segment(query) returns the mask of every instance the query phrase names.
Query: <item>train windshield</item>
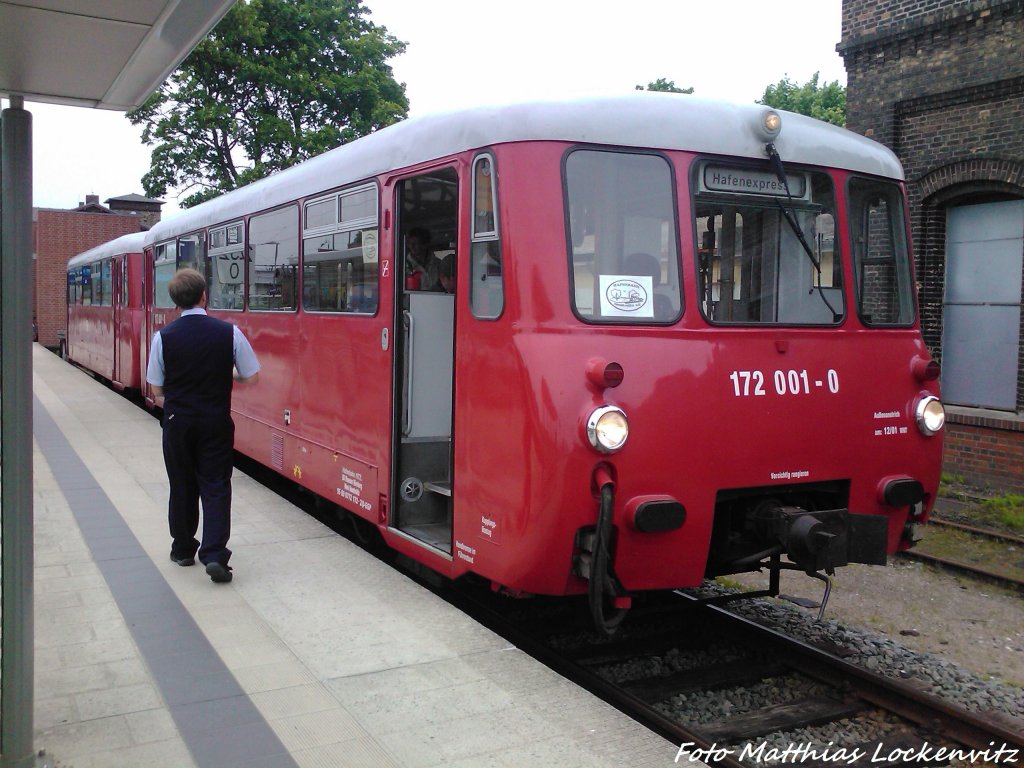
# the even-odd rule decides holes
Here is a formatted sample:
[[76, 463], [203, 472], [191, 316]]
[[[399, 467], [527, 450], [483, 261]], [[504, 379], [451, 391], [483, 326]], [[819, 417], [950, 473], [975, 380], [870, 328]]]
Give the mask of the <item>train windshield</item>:
[[666, 159], [660, 155], [606, 151], [578, 150], [568, 155], [565, 162], [565, 173], [574, 305], [577, 314], [585, 320], [614, 323], [670, 323], [679, 317], [681, 307], [676, 220], [671, 167]]
[[832, 325], [840, 323], [845, 315], [840, 256], [836, 238], [835, 194], [832, 179], [825, 173], [787, 169], [785, 185], [770, 170], [706, 162], [697, 164], [695, 172], [695, 236], [698, 259], [698, 291], [702, 313], [710, 322], [732, 324]]

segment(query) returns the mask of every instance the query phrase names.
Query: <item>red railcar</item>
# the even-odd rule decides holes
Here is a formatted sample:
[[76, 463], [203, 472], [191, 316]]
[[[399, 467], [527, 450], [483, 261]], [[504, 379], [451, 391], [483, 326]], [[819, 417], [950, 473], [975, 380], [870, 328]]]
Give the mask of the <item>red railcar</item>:
[[145, 232], [125, 235], [77, 255], [69, 260], [67, 268], [67, 320], [64, 344], [66, 358], [96, 373], [111, 382], [117, 390], [140, 391], [144, 376], [140, 366], [140, 346], [144, 344], [142, 333], [144, 314], [142, 304], [142, 257]]
[[376, 526], [390, 546], [453, 579], [471, 572], [512, 593], [588, 594], [598, 624], [612, 626], [634, 593], [696, 585], [705, 577], [757, 569], [795, 568], [820, 577], [849, 562], [885, 563], [887, 554], [908, 546], [932, 507], [940, 470], [942, 421], [935, 366], [918, 327], [902, 168], [890, 150], [857, 135], [795, 114], [671, 95], [637, 94], [619, 98], [504, 106], [411, 119], [161, 222], [147, 235], [147, 338], [175, 314], [163, 286], [178, 267], [194, 266], [208, 275], [211, 313], [241, 325], [264, 364], [259, 385], [235, 392], [236, 448]]

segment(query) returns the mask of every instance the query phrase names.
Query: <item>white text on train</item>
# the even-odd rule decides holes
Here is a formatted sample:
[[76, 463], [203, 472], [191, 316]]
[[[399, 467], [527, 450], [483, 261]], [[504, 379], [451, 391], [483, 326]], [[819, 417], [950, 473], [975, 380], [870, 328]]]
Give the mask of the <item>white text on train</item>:
[[[806, 369], [801, 370], [774, 371], [772, 378], [775, 394], [780, 395], [807, 395], [814, 391], [827, 389], [831, 394], [839, 394], [839, 374], [833, 369], [828, 370], [824, 379], [812, 378]], [[735, 370], [730, 373], [729, 378], [733, 384], [734, 396], [738, 397], [757, 396], [764, 396], [768, 394], [765, 373], [759, 370], [742, 371]]]
[[475, 548], [469, 546], [460, 541], [456, 541], [455, 543], [457, 555], [460, 559], [464, 560], [471, 564], [474, 562], [476, 553]]

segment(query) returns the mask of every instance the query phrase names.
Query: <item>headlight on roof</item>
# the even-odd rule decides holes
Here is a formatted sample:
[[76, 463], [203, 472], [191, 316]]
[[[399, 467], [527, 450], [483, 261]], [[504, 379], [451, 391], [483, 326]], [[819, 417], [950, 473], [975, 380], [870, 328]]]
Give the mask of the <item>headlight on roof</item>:
[[915, 411], [917, 426], [924, 435], [931, 436], [942, 430], [945, 420], [944, 407], [938, 398], [930, 395], [922, 398], [918, 401]]
[[626, 441], [629, 433], [628, 420], [623, 410], [615, 406], [603, 406], [596, 409], [591, 413], [587, 423], [587, 434], [592, 447], [603, 453], [613, 453], [622, 448]]
[[773, 109], [766, 108], [760, 111], [759, 120], [757, 127], [758, 132], [762, 139], [770, 142], [775, 140], [781, 132], [782, 124], [782, 119], [780, 114]]

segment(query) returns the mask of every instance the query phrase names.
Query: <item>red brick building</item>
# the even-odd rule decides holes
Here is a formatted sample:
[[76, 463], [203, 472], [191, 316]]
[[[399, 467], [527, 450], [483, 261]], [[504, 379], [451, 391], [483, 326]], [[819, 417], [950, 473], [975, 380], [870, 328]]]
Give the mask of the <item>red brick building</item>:
[[108, 199], [105, 205], [100, 204], [98, 195], [90, 195], [78, 207], [70, 210], [38, 208], [34, 210], [33, 223], [34, 234], [33, 279], [34, 313], [39, 343], [51, 348], [59, 347], [59, 333], [64, 331], [66, 318], [66, 265], [70, 258], [88, 249], [122, 235], [148, 229], [160, 219], [160, 211], [163, 201], [132, 195]]
[[919, 300], [924, 340], [942, 367], [942, 398], [947, 408], [945, 471], [978, 486], [1024, 493], [1024, 98], [1024, 0], [843, 0], [841, 53], [848, 74], [847, 128], [888, 145], [899, 157], [905, 168], [918, 270]]

